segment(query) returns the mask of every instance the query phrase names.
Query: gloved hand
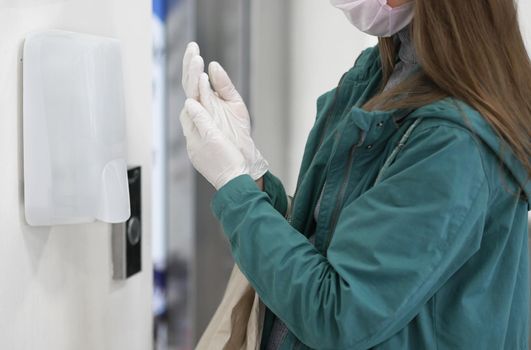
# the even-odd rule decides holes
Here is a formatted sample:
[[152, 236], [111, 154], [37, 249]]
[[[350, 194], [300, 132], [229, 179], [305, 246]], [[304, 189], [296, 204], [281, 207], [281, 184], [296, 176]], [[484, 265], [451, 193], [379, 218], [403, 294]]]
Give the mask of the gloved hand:
[[199, 102], [199, 80], [200, 76], [204, 71], [204, 61], [200, 54], [200, 50], [198, 45], [194, 42], [190, 42], [187, 46], [183, 60], [182, 75], [182, 84], [187, 98], [191, 98], [195, 99]]
[[[225, 70], [216, 61], [209, 64], [209, 75], [202, 73], [199, 80], [199, 100], [204, 107], [213, 117], [218, 127], [239, 149], [245, 158], [249, 169], [250, 175], [254, 180], [258, 180], [268, 171], [269, 165], [256, 147], [251, 136], [251, 126], [249, 112], [242, 98], [231, 81]], [[196, 74], [193, 70], [189, 76]]]
[[249, 174], [249, 171], [246, 160], [239, 150], [221, 131], [216, 125], [211, 115], [203, 107], [200, 103], [193, 99], [187, 99], [180, 116], [183, 132], [186, 139], [188, 155], [195, 169], [200, 173], [218, 190], [231, 180], [241, 175]]

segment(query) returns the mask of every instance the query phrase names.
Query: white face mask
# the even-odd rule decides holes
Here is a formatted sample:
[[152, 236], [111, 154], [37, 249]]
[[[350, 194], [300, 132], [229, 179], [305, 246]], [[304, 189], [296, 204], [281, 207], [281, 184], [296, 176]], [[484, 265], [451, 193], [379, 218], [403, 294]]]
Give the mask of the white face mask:
[[332, 5], [344, 11], [351, 23], [360, 30], [368, 34], [381, 37], [389, 37], [396, 33], [408, 25], [412, 21], [414, 13], [414, 4], [412, 1], [394, 8], [388, 5], [386, 0], [330, 0]]

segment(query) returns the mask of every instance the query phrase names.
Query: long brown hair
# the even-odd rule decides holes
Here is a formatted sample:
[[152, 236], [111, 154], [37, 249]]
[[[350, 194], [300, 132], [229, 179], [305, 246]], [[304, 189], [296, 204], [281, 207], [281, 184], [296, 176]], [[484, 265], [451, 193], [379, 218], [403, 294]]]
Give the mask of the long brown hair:
[[[412, 37], [420, 64], [422, 69], [391, 90], [377, 95], [366, 103], [364, 108], [368, 110], [378, 109], [383, 110], [398, 108], [417, 108], [446, 97], [454, 97], [467, 103], [480, 112], [495, 130], [509, 145], [519, 160], [523, 163], [529, 177], [531, 170], [530, 157], [531, 143], [531, 62], [526, 50], [518, 22], [518, 15], [514, 0], [416, 0], [414, 21], [411, 27]], [[382, 87], [389, 78], [393, 70], [398, 49], [392, 38], [379, 38], [379, 47], [383, 73]]]

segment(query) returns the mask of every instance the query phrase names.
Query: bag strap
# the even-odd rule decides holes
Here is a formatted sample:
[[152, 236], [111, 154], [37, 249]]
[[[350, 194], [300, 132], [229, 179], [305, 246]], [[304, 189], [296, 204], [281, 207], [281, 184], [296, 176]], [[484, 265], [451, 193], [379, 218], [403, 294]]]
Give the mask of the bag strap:
[[404, 146], [413, 131], [418, 125], [421, 122], [422, 118], [417, 118], [413, 124], [409, 126], [405, 133], [402, 137], [398, 144], [390, 155], [387, 159], [384, 164], [380, 170], [376, 179], [373, 186], [380, 182], [383, 175], [383, 172], [387, 170], [390, 165], [395, 159], [397, 155]]

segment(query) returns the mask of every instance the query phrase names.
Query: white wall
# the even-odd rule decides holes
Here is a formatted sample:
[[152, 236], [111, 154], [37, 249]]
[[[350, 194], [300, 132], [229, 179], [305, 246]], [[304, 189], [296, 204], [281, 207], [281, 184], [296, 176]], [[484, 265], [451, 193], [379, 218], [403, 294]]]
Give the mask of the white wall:
[[[104, 0], [0, 0], [0, 158], [2, 162], [0, 174], [0, 348], [12, 350], [27, 349], [61, 350], [128, 349], [151, 349], [151, 273], [149, 230], [151, 131], [151, 5], [150, 1]], [[21, 99], [20, 64], [21, 44], [26, 33], [32, 30], [46, 28], [62, 29], [116, 37], [122, 41], [124, 58], [129, 142], [129, 163], [143, 165], [143, 227], [144, 231], [143, 252], [143, 272], [124, 283], [115, 283], [111, 279], [110, 226], [102, 223], [50, 228], [31, 228], [25, 224], [22, 197]]]
[[518, 0], [519, 12], [520, 18], [520, 22], [529, 52], [531, 49], [531, 23], [529, 19], [531, 15], [531, 1], [527, 0]]
[[288, 101], [290, 92], [289, 79], [289, 72], [291, 68], [288, 60], [290, 51], [288, 24], [290, 18], [288, 10], [290, 5], [284, 0], [251, 0], [251, 47], [250, 90], [251, 94], [249, 104], [253, 122], [253, 138], [265, 158], [269, 161], [272, 172], [283, 180], [288, 178], [288, 167], [286, 149], [286, 144], [289, 134], [289, 122], [290, 118]]

